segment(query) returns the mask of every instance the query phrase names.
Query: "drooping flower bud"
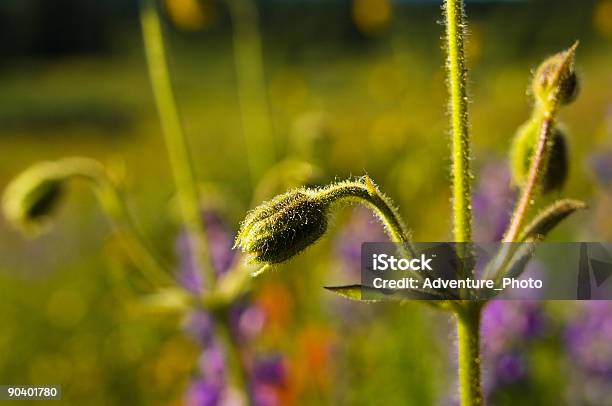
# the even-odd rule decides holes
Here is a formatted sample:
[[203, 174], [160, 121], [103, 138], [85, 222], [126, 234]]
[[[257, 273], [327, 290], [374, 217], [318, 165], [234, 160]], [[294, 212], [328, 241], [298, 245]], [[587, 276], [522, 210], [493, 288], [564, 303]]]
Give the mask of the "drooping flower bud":
[[241, 248], [243, 252], [250, 254], [255, 261], [262, 263], [274, 264], [283, 262], [291, 258], [318, 240], [327, 231], [327, 215], [329, 203], [322, 199], [317, 198], [316, 191], [305, 189], [297, 189], [280, 195], [256, 208], [249, 213], [243, 223], [236, 239], [235, 246]]
[[554, 102], [558, 102], [560, 106], [570, 103], [577, 98], [579, 90], [579, 83], [574, 66], [574, 58], [577, 42], [568, 49], [552, 56], [543, 62], [538, 68], [534, 76], [532, 84], [532, 89], [537, 101], [543, 104]]
[[2, 201], [2, 208], [6, 219], [17, 228], [29, 235], [36, 235], [45, 230], [49, 224], [49, 220], [61, 197], [66, 181], [71, 178], [77, 176], [92, 177], [99, 168], [98, 162], [83, 158], [69, 158], [55, 162], [42, 162], [34, 165], [26, 170], [17, 177], [6, 187]]

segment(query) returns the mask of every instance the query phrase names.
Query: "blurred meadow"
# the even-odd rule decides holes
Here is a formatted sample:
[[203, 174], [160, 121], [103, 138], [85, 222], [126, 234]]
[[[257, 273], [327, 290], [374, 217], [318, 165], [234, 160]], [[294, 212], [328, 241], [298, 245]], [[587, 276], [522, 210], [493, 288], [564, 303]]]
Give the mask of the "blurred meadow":
[[[230, 243], [248, 208], [285, 190], [291, 182], [260, 186], [272, 164], [287, 160], [286, 172], [299, 160], [311, 163], [304, 181], [313, 186], [368, 173], [396, 203], [417, 241], [444, 241], [451, 238], [448, 125], [439, 1], [396, 0], [164, 0], [162, 10], [174, 86], [203, 194], [203, 207], [215, 214]], [[61, 384], [65, 405], [190, 405], [189, 388], [201, 364], [199, 341], [185, 331], [186, 318], [152, 312], [139, 300], [140, 279], [121, 249], [94, 196], [75, 182], [55, 214], [53, 229], [36, 239], [26, 239], [0, 217], [0, 384]], [[128, 191], [130, 209], [148, 238], [169, 263], [178, 263], [177, 239], [180, 232], [172, 178], [145, 62], [136, 2], [123, 0], [3, 0], [0, 5], [0, 189], [31, 163], [76, 155], [93, 157], [108, 165]], [[386, 239], [370, 212], [348, 207], [333, 222], [332, 233], [299, 257], [258, 279], [249, 300], [262, 315], [257, 335], [249, 344], [257, 354], [283, 356], [283, 384], [274, 386], [275, 404], [454, 405], [456, 366], [450, 317], [414, 303], [363, 305], [334, 298], [323, 286], [358, 282], [360, 242]], [[467, 1], [470, 30], [468, 54], [476, 194], [496, 194], [488, 200], [501, 203], [477, 213], [476, 227], [490, 220], [492, 210], [503, 210], [508, 201], [507, 152], [514, 130], [527, 119], [532, 101], [527, 91], [534, 68], [549, 55], [580, 39], [576, 65], [581, 78], [581, 97], [561, 117], [569, 135], [570, 175], [563, 195], [588, 201], [589, 209], [571, 218], [551, 236], [555, 241], [609, 241], [612, 230], [612, 0]], [[490, 323], [493, 346], [490, 365], [485, 364], [485, 387], [492, 404], [612, 405], [612, 304], [598, 303], [604, 310], [570, 302], [525, 304], [517, 309], [492, 309], [507, 315]], [[255, 6], [250, 12], [232, 12], [231, 3]]]

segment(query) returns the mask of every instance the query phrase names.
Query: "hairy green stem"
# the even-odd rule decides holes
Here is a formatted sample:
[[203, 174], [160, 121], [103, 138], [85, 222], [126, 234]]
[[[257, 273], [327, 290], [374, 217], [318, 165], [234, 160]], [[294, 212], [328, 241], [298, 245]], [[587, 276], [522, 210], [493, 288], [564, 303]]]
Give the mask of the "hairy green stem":
[[233, 47], [239, 102], [241, 113], [243, 133], [247, 149], [247, 157], [251, 179], [256, 182], [275, 161], [275, 146], [269, 106], [266, 89], [261, 38], [257, 6], [253, 0], [226, 0], [230, 14], [233, 27]]
[[445, 6], [447, 51], [448, 55], [447, 60], [448, 82], [450, 98], [450, 108], [452, 135], [452, 164], [454, 237], [457, 242], [469, 242], [472, 238], [472, 225], [471, 186], [472, 176], [470, 168], [471, 153], [470, 148], [467, 84], [467, 72], [464, 51], [465, 26], [463, 4], [463, 0], [447, 0]]
[[344, 182], [330, 186], [322, 191], [320, 198], [331, 203], [345, 199], [354, 200], [360, 203], [364, 203], [373, 209], [383, 224], [390, 239], [394, 242], [405, 245], [410, 251], [415, 252], [410, 245], [410, 234], [399, 213], [393, 206], [387, 197], [381, 193], [373, 182], [369, 178], [365, 178], [365, 183], [357, 182]]
[[480, 324], [482, 305], [477, 302], [466, 302], [461, 311], [456, 312], [459, 355], [459, 377], [461, 406], [477, 406], [483, 404], [483, 399], [481, 383], [481, 366], [480, 343]]
[[540, 134], [532, 160], [530, 167], [526, 184], [522, 191], [520, 196], [510, 224], [503, 240], [505, 242], [512, 242], [516, 241], [520, 233], [530, 207], [534, 203], [534, 199], [545, 169], [550, 147], [549, 142], [553, 124], [553, 116], [548, 112], [543, 117], [540, 129]]
[[[470, 168], [471, 153], [470, 148], [467, 82], [467, 72], [464, 49], [465, 37], [464, 5], [462, 0], [446, 0], [445, 5], [447, 66], [452, 136], [452, 186], [454, 237], [456, 242], [472, 242], [472, 217], [471, 190], [472, 174]], [[466, 304], [456, 307], [459, 345], [459, 367], [461, 400], [462, 406], [482, 405], [479, 336], [480, 314], [480, 305], [474, 302], [466, 302]], [[470, 258], [469, 247], [458, 253], [463, 258]], [[461, 268], [460, 273], [465, 274], [474, 270]], [[463, 296], [468, 292], [461, 292]]]
[[208, 288], [212, 289], [215, 282], [215, 277], [209, 255], [204, 222], [201, 215], [199, 194], [195, 174], [184, 131], [180, 118], [169, 71], [160, 19], [155, 0], [141, 0], [141, 25], [150, 78], [156, 103], [162, 126], [173, 174], [177, 189], [177, 194], [181, 213], [193, 247], [194, 255], [205, 280], [209, 283]]

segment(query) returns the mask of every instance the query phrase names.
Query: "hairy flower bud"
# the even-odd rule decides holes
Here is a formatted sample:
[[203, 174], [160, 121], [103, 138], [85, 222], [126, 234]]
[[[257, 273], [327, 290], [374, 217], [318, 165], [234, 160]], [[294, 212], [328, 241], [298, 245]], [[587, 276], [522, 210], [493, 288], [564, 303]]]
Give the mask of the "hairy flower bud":
[[2, 201], [2, 208], [7, 220], [19, 229], [27, 234], [37, 234], [45, 230], [49, 219], [58, 203], [61, 197], [65, 182], [72, 177], [79, 176], [92, 177], [95, 171], [99, 170], [97, 162], [83, 158], [69, 158], [64, 160], [55, 162], [42, 162], [34, 165], [26, 170], [17, 177], [6, 187]]
[[577, 43], [567, 50], [563, 51], [552, 56], [543, 62], [538, 68], [533, 78], [532, 87], [533, 92], [537, 100], [541, 103], [545, 104], [551, 102], [555, 99], [561, 106], [572, 102], [577, 97], [579, 90], [579, 83], [574, 66], [574, 56]]
[[235, 243], [236, 247], [249, 254], [258, 262], [272, 264], [284, 262], [299, 253], [319, 239], [327, 231], [327, 211], [329, 203], [316, 197], [316, 191], [304, 189], [297, 189], [276, 197], [251, 211], [243, 222]]
[[[530, 167], [532, 158], [538, 139], [540, 128], [538, 120], [533, 119], [528, 122], [519, 128], [516, 135], [511, 148], [510, 154], [513, 182], [518, 185], [523, 185], [526, 181]], [[549, 154], [546, 167], [542, 181], [542, 191], [546, 193], [551, 191], [560, 189], [564, 184], [567, 178], [569, 165], [567, 143], [566, 138], [562, 130], [558, 128], [553, 128], [550, 138]]]
[[555, 128], [552, 134], [550, 150], [546, 168], [542, 181], [542, 191], [547, 192], [561, 189], [567, 180], [569, 164], [567, 144], [566, 138], [564, 134], [559, 128]]

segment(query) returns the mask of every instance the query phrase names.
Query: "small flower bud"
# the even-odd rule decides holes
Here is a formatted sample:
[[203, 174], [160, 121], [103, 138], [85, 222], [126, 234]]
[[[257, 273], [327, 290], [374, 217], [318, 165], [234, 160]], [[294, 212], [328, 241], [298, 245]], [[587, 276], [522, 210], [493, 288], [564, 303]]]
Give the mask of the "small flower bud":
[[[540, 129], [538, 120], [532, 119], [521, 127], [518, 130], [511, 148], [510, 156], [512, 171], [513, 182], [518, 185], [522, 185], [526, 182], [531, 163], [532, 156], [534, 152], [538, 138]], [[558, 128], [554, 128], [550, 137], [549, 153], [546, 168], [543, 175], [542, 182], [542, 191], [545, 193], [562, 188], [567, 178], [569, 164], [566, 138], [563, 132]]]
[[94, 171], [99, 169], [94, 161], [82, 158], [70, 158], [57, 162], [41, 162], [27, 169], [17, 177], [6, 187], [2, 201], [2, 208], [7, 220], [20, 230], [29, 235], [37, 235], [46, 229], [53, 211], [61, 198], [66, 180], [75, 176], [91, 177]]
[[542, 189], [545, 193], [548, 192], [561, 189], [567, 180], [569, 163], [566, 137], [560, 129], [555, 128], [552, 133], [550, 149], [547, 165], [547, 167], [542, 180]]
[[532, 84], [533, 93], [539, 102], [545, 104], [556, 101], [561, 105], [569, 104], [576, 99], [579, 91], [579, 82], [574, 67], [574, 57], [576, 48], [578, 44], [576, 43], [567, 50], [563, 51], [552, 56], [543, 62], [538, 68], [534, 76]]
[[235, 243], [242, 251], [251, 255], [255, 261], [270, 264], [281, 263], [291, 258], [318, 240], [327, 231], [327, 211], [329, 203], [316, 197], [316, 192], [306, 189], [297, 189], [278, 196], [251, 211], [242, 224]]

